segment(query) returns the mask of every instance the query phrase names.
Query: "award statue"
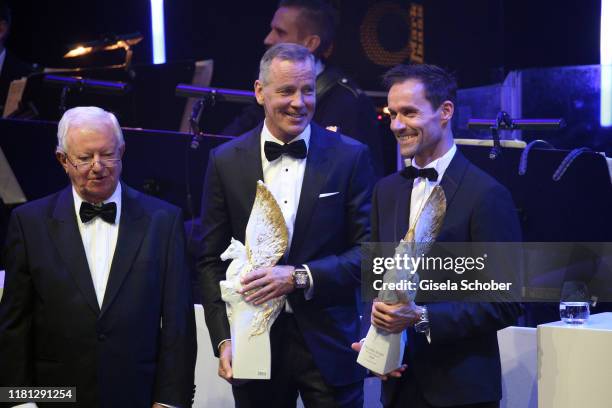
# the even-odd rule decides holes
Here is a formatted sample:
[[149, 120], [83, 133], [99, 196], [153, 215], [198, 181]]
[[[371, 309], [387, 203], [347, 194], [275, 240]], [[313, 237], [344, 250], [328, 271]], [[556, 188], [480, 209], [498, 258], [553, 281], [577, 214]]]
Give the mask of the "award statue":
[[[417, 257], [428, 252], [440, 231], [446, 211], [446, 199], [443, 189], [438, 185], [433, 188], [432, 192], [418, 213], [415, 224], [401, 241], [395, 250], [395, 256]], [[401, 366], [406, 339], [406, 332], [398, 333], [389, 333], [372, 325], [369, 330], [357, 359], [358, 363], [373, 372], [382, 375], [387, 374]], [[383, 289], [379, 291], [378, 301], [390, 304], [409, 303], [415, 300], [419, 279], [418, 270], [412, 270], [411, 263], [408, 263], [408, 268], [399, 269], [395, 267], [387, 270], [383, 276]], [[388, 290], [384, 288], [384, 283], [401, 283], [406, 283], [406, 290]], [[409, 288], [408, 282], [412, 283]]]
[[245, 238], [245, 245], [232, 238], [231, 243], [227, 249], [221, 256], [221, 260], [233, 259], [226, 272], [226, 280], [220, 282], [222, 299], [226, 302], [226, 308], [231, 330], [232, 360], [233, 377], [237, 379], [270, 379], [271, 363], [271, 355], [269, 333], [272, 325], [285, 305], [285, 296], [273, 299], [260, 305], [253, 305], [246, 302], [243, 296], [237, 292], [241, 287], [240, 279], [246, 274], [259, 268], [275, 266], [288, 247], [288, 233], [281, 209], [271, 193], [262, 181], [258, 181], [256, 196], [246, 229]]

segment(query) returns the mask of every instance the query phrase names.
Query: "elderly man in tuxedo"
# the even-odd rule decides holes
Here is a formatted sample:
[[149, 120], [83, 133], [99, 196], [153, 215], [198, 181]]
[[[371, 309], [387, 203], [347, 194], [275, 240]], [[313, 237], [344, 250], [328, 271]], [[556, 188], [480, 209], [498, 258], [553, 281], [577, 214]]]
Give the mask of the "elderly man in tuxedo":
[[191, 405], [196, 353], [195, 321], [190, 296], [190, 279], [186, 268], [181, 211], [176, 207], [138, 192], [120, 181], [125, 143], [115, 115], [95, 107], [79, 107], [66, 111], [59, 124], [56, 157], [68, 175], [71, 185], [56, 193], [16, 208], [11, 216], [5, 249], [6, 269], [5, 291], [0, 307], [0, 386], [76, 387], [76, 407], [187, 407]]
[[234, 237], [244, 243], [245, 231], [255, 196], [257, 180], [264, 181], [280, 205], [289, 234], [289, 248], [279, 265], [254, 271], [245, 277], [242, 292], [246, 301], [257, 304], [287, 294], [286, 309], [273, 324], [270, 335], [272, 359], [271, 380], [255, 380], [242, 384], [233, 383], [233, 391], [237, 407], [295, 407], [298, 391], [307, 407], [362, 407], [364, 370], [358, 367], [349, 344], [359, 337], [360, 243], [369, 237], [369, 215], [373, 172], [367, 147], [351, 138], [323, 129], [311, 121], [315, 107], [315, 62], [308, 49], [300, 45], [280, 43], [270, 48], [261, 59], [259, 79], [255, 83], [256, 100], [264, 107], [265, 119], [257, 127], [211, 152], [204, 184], [202, 224], [204, 235], [198, 265], [202, 283], [205, 315], [215, 354], [220, 357], [219, 375], [232, 382], [232, 362], [230, 332], [225, 305], [220, 296], [219, 282], [224, 279], [227, 265], [218, 258]]

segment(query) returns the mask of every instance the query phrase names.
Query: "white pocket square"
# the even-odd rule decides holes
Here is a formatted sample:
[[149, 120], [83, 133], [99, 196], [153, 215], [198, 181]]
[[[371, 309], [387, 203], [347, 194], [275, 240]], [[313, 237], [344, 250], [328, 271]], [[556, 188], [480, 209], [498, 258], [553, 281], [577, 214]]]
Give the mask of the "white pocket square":
[[340, 193], [338, 192], [333, 192], [329, 193], [323, 193], [319, 195], [319, 198], [323, 198], [336, 195]]

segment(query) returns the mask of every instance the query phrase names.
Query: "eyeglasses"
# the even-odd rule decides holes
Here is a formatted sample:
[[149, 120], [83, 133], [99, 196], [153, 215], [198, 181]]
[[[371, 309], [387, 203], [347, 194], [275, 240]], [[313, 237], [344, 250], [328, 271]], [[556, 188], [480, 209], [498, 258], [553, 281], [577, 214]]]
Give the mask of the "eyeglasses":
[[94, 167], [95, 163], [100, 163], [100, 165], [106, 168], [112, 168], [118, 165], [118, 164], [122, 160], [118, 158], [102, 158], [98, 160], [88, 160], [82, 161], [72, 162], [69, 157], [65, 152], [64, 155], [69, 163], [78, 171], [83, 173], [88, 172]]

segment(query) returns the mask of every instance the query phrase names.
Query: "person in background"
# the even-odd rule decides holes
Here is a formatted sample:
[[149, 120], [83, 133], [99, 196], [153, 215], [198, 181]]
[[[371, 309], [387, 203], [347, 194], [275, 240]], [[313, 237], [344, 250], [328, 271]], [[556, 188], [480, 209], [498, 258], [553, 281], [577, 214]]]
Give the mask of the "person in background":
[[6, 0], [0, 0], [0, 117], [3, 112], [11, 81], [21, 78], [35, 71], [35, 67], [22, 61], [6, 48], [6, 42], [10, 31], [12, 19], [11, 11]]
[[[281, 0], [270, 24], [270, 31], [264, 40], [264, 45], [268, 48], [280, 43], [292, 43], [304, 46], [315, 56], [316, 84], [316, 106], [313, 121], [321, 127], [333, 129], [338, 132], [351, 137], [367, 145], [370, 150], [376, 175], [379, 177], [383, 175], [383, 156], [375, 110], [371, 101], [353, 80], [344, 74], [339, 68], [329, 64], [327, 60], [333, 50], [337, 17], [335, 9], [324, 0]], [[249, 106], [229, 125], [223, 130], [223, 134], [235, 136], [252, 129], [263, 120], [264, 113], [260, 106], [254, 104]]]

